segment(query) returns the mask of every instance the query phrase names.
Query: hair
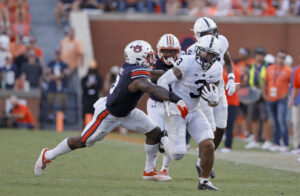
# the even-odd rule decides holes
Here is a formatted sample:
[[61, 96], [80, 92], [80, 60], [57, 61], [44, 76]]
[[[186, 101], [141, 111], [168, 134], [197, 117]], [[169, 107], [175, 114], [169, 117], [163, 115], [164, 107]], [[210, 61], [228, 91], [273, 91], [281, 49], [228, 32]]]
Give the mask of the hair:
[[282, 53], [286, 55], [288, 54], [285, 50], [281, 49], [279, 49], [277, 53], [278, 55], [278, 53]]

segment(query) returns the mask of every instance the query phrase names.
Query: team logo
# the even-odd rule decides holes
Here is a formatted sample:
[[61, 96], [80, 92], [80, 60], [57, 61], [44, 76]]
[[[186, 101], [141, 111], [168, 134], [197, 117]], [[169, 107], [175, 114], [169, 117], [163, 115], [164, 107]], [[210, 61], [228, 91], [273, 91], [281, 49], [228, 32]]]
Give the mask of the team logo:
[[136, 53], [138, 53], [142, 51], [142, 45], [135, 45], [137, 46], [133, 46], [133, 51]]

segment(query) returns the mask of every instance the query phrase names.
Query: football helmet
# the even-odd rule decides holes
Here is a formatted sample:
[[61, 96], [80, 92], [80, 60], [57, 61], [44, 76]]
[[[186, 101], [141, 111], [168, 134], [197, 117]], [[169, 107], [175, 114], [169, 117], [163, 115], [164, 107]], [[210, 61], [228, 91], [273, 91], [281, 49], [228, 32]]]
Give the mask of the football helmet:
[[196, 43], [195, 48], [196, 56], [196, 60], [201, 66], [204, 71], [208, 70], [218, 59], [219, 61], [220, 51], [220, 45], [219, 41], [215, 36], [209, 35], [205, 35]]
[[218, 37], [218, 32], [216, 23], [211, 19], [207, 17], [202, 17], [200, 18], [199, 18], [195, 21], [194, 26], [192, 30], [194, 33], [197, 40], [198, 40], [203, 36], [208, 34], [213, 35], [216, 37]]
[[172, 65], [177, 59], [180, 53], [181, 47], [179, 41], [176, 36], [175, 36], [172, 34], [165, 34], [163, 35], [162, 35], [157, 44], [157, 50], [159, 58], [166, 64], [168, 65]]
[[133, 64], [147, 66], [152, 66], [155, 62], [155, 55], [153, 50], [151, 46], [148, 42], [141, 40], [136, 40], [131, 42], [125, 47], [124, 51], [125, 61], [125, 62], [129, 64]]

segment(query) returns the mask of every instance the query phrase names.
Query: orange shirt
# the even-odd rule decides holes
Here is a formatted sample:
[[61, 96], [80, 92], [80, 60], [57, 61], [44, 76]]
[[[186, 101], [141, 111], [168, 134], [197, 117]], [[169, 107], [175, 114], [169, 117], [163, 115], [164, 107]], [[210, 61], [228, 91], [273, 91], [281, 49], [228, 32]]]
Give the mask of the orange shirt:
[[[227, 99], [228, 105], [237, 106], [239, 106], [240, 103], [239, 98], [237, 94], [237, 90], [232, 96], [229, 96], [227, 91], [225, 91]], [[241, 75], [237, 67], [235, 66], [234, 66], [235, 82], [240, 82]], [[225, 67], [223, 70], [223, 74], [224, 84], [226, 85], [228, 81], [228, 76], [226, 72]]]
[[295, 88], [300, 88], [300, 66], [296, 69], [295, 74], [293, 86]]
[[69, 67], [75, 69], [73, 68], [77, 68], [79, 64], [83, 54], [83, 51], [81, 43], [77, 40], [75, 39], [71, 40], [67, 37], [66, 37], [61, 40], [61, 56], [63, 61], [66, 62]]
[[15, 121], [19, 123], [34, 124], [34, 119], [32, 114], [28, 107], [25, 105], [19, 104], [12, 110], [13, 114], [24, 114], [24, 117], [20, 119], [18, 119]]
[[281, 66], [273, 64], [268, 67], [267, 68], [266, 73], [266, 77], [265, 79], [267, 83], [267, 96], [269, 101], [276, 101], [280, 99], [285, 97], [288, 94], [289, 90], [289, 84], [291, 80], [292, 74], [292, 69], [288, 66]]
[[15, 58], [20, 55], [25, 53], [26, 51], [26, 46], [23, 44], [16, 44], [15, 42], [11, 42], [10, 45], [10, 51], [12, 54], [13, 58]]

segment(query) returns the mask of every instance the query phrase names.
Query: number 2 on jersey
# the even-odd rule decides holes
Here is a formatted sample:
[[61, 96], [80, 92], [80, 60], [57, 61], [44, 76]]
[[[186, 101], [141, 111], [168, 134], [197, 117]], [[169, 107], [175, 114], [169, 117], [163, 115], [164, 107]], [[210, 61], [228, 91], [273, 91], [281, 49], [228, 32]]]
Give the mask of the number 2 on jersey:
[[206, 80], [203, 80], [202, 79], [195, 81], [196, 86], [197, 85], [201, 85], [200, 86], [197, 90], [198, 94], [194, 94], [193, 92], [190, 93], [190, 97], [192, 98], [196, 98], [200, 97], [201, 93], [201, 90], [202, 86], [206, 84]]

